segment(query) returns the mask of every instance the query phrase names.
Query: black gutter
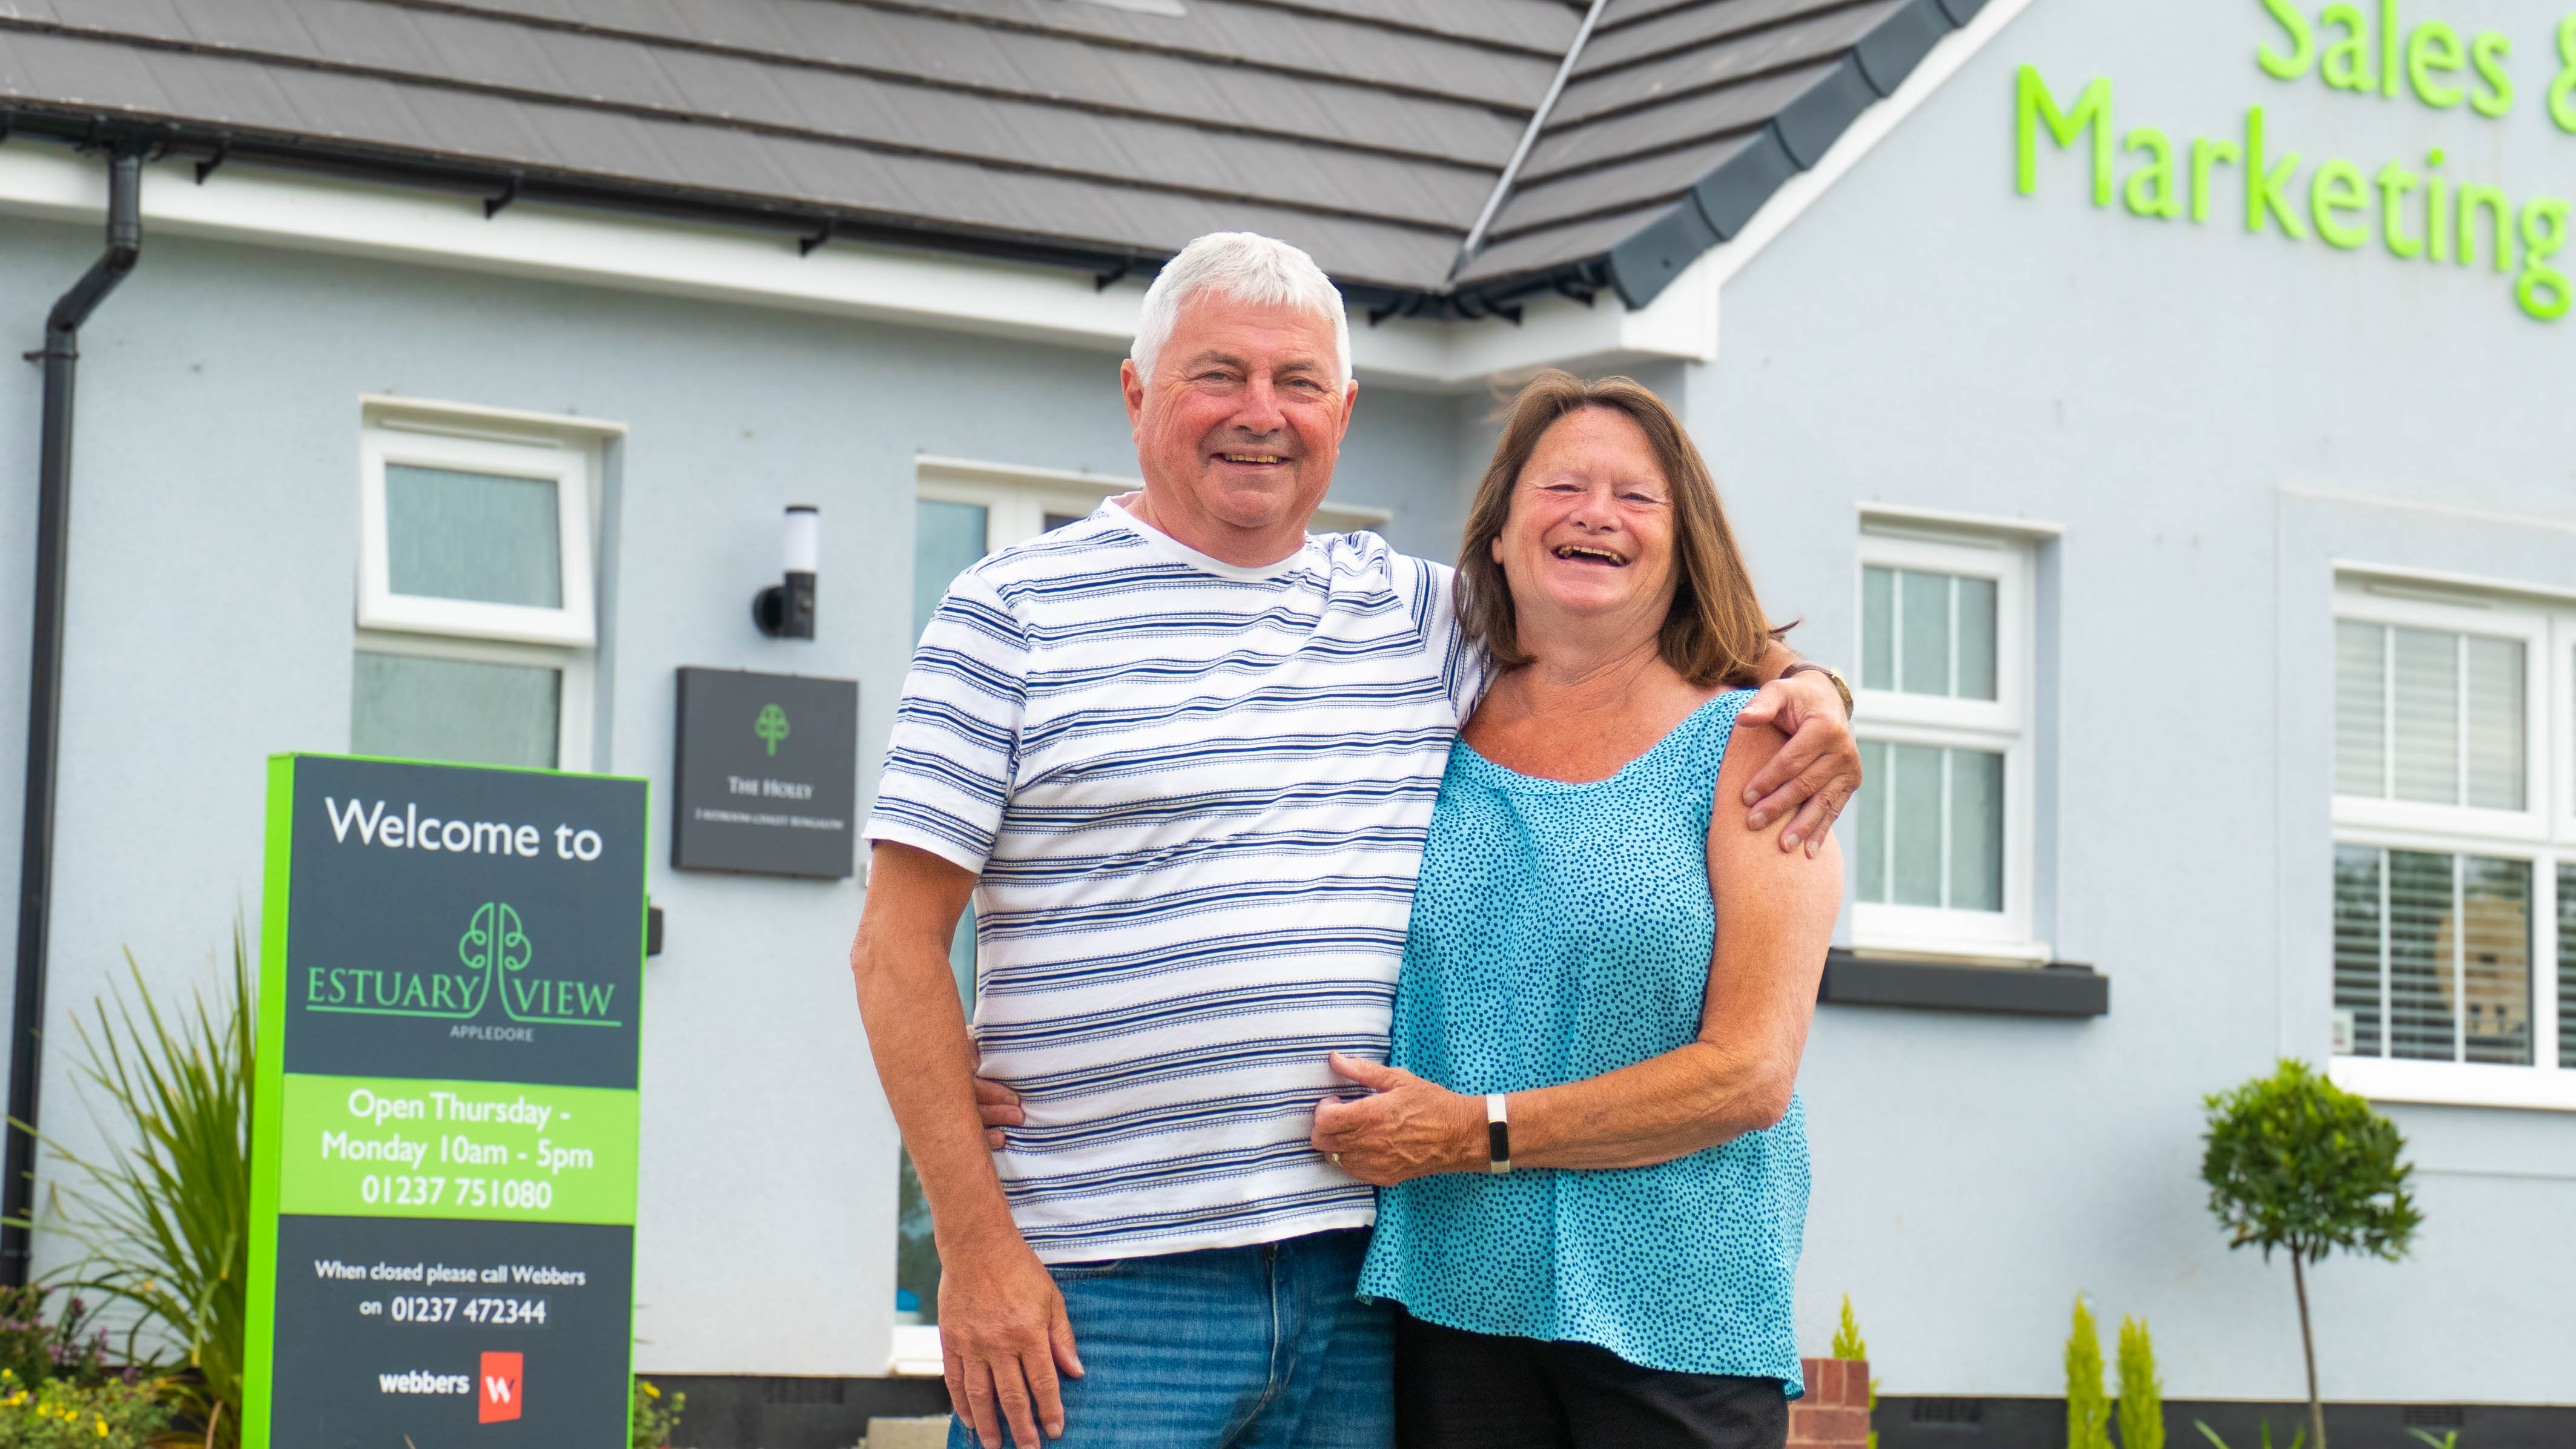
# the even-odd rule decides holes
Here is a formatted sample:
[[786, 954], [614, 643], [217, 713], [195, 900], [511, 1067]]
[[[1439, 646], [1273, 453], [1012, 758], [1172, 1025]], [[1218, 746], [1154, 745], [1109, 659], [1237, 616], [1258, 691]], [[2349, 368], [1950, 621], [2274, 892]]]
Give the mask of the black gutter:
[[142, 239], [139, 203], [141, 148], [123, 143], [109, 151], [106, 247], [89, 271], [56, 301], [48, 317], [44, 348], [26, 356], [43, 364], [40, 472], [17, 950], [5, 1153], [0, 1156], [0, 1285], [23, 1286], [29, 1279], [35, 1143], [41, 1070], [60, 717], [75, 384], [79, 329], [137, 263]]

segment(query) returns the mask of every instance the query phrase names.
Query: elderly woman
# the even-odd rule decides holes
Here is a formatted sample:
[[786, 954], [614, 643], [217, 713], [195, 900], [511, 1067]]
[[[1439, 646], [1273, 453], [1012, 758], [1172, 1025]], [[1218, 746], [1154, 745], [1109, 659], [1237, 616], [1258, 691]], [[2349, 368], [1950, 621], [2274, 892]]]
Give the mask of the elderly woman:
[[1838, 904], [1841, 864], [1830, 838], [1812, 858], [1745, 828], [1744, 785], [1783, 743], [1775, 730], [1731, 730], [1770, 633], [1703, 460], [1667, 407], [1640, 384], [1548, 373], [1521, 392], [1473, 506], [1456, 584], [1464, 627], [1486, 647], [1497, 676], [1452, 751], [1423, 859], [1395, 1008], [1392, 1066], [1336, 1055], [1335, 1069], [1375, 1093], [1320, 1107], [1313, 1141], [1351, 1174], [1385, 1188], [1360, 1291], [1401, 1304], [1396, 1348], [1399, 1443], [1425, 1446], [1779, 1446], [1800, 1377], [1790, 1309], [1810, 1177], [1795, 1077]]

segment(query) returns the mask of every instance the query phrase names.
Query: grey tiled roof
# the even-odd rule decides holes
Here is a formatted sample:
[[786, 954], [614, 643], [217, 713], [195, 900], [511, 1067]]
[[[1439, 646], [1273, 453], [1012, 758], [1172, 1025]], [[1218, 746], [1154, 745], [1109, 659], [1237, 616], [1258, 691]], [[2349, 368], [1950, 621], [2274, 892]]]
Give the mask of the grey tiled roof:
[[[1260, 229], [1303, 245], [1358, 298], [1382, 309], [1489, 311], [1536, 290], [1613, 288], [1640, 305], [1702, 249], [1726, 235], [1984, 0], [1607, 0], [1548, 115], [1531, 127], [1591, 8], [1587, 0], [460, 0], [8, 0], [0, 5], [0, 108], [19, 129], [108, 136], [141, 132], [182, 150], [376, 173], [433, 184], [770, 220], [802, 230], [1110, 266], [1153, 266], [1194, 235], [1220, 228]], [[1471, 258], [1460, 254], [1526, 136], [1529, 148]]]

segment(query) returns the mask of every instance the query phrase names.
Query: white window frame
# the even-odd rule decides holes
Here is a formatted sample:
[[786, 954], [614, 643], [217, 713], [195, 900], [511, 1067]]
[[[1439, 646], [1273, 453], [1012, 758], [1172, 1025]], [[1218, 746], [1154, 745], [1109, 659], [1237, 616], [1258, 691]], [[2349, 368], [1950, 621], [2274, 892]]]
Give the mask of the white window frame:
[[[2551, 622], [2546, 612], [2466, 599], [2459, 603], [2387, 594], [2366, 587], [2337, 590], [2335, 616], [2338, 625], [2345, 621], [2515, 639], [2525, 646], [2525, 807], [2518, 812], [2459, 805], [2436, 805], [2381, 798], [2335, 796], [2336, 825], [2443, 834], [2492, 841], [2537, 842], [2550, 838], [2548, 772], [2539, 742], [2546, 737], [2550, 698], [2544, 657], [2551, 648]], [[2383, 709], [2383, 768], [2393, 770], [2395, 750], [2393, 718]], [[2460, 736], [2462, 767], [2466, 768], [2466, 733]], [[2466, 689], [2461, 688], [2459, 708], [2466, 714]]]
[[[2506, 1065], [2330, 1054], [2328, 1076], [2340, 1086], [2377, 1100], [2576, 1111], [2576, 1071], [2559, 1068], [2558, 867], [2576, 857], [2576, 737], [2576, 597], [2541, 598], [2501, 585], [2482, 589], [2468, 581], [2425, 583], [2395, 571], [2381, 576], [2359, 566], [2340, 566], [2333, 596], [2333, 619], [2522, 639], [2525, 653], [2525, 809], [2510, 811], [2334, 795], [2332, 810], [2334, 844], [2529, 861], [2532, 1064]], [[2327, 713], [2332, 718], [2334, 678], [2330, 630]], [[2394, 754], [2393, 724], [2383, 715], [2383, 746]], [[2333, 1012], [2331, 989], [2320, 1009]], [[2382, 1021], [2382, 1051], [2390, 1033]]]
[[[1142, 490], [1142, 480], [1130, 477], [924, 455], [916, 457], [918, 498], [977, 505], [988, 508], [987, 553], [1036, 537], [1044, 531], [1043, 517], [1049, 512], [1087, 518], [1104, 499]], [[1327, 499], [1317, 510], [1310, 527], [1317, 532], [1377, 531], [1394, 516], [1391, 509]]]
[[[585, 648], [596, 644], [593, 519], [598, 434], [607, 430], [582, 420], [369, 398], [362, 405], [358, 627]], [[398, 594], [391, 588], [385, 474], [389, 463], [545, 480], [557, 484], [561, 605], [553, 608]]]
[[593, 769], [595, 652], [524, 645], [507, 642], [360, 630], [354, 636], [353, 653], [376, 653], [458, 661], [552, 668], [559, 672], [557, 770], [583, 772]]
[[[360, 652], [549, 668], [559, 673], [556, 769], [586, 772], [594, 767], [596, 668], [596, 550], [604, 445], [627, 432], [624, 425], [599, 420], [369, 394], [361, 398], [359, 579], [352, 654]], [[390, 589], [384, 470], [388, 462], [545, 478], [557, 481], [563, 607], [550, 609], [392, 594]]]
[[[1851, 946], [1862, 955], [1950, 958], [1989, 964], [2042, 965], [2052, 957], [2048, 943], [2033, 940], [2034, 736], [2036, 689], [2034, 547], [2023, 535], [1864, 520], [1853, 579], [1855, 620], [1865, 622], [1864, 593], [1867, 568], [1886, 567], [1992, 579], [1996, 585], [1996, 700], [1987, 702], [1865, 688], [1856, 677], [1854, 734], [1864, 741], [1966, 748], [2000, 753], [2004, 758], [2003, 910], [1992, 912], [1859, 901], [1856, 857]], [[1846, 837], [1846, 853], [1857, 851], [1856, 838]]]

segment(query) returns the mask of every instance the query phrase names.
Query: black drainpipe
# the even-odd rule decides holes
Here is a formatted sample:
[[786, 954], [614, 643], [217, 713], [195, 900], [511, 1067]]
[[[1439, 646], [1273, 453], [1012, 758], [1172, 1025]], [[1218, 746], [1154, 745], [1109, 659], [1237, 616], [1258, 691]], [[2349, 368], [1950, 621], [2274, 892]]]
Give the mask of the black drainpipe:
[[26, 356], [43, 364], [40, 471], [19, 911], [5, 1158], [0, 1164], [0, 1285], [21, 1286], [29, 1279], [35, 1144], [44, 1020], [61, 690], [78, 330], [138, 261], [142, 235], [139, 205], [140, 149], [120, 145], [109, 152], [106, 248], [97, 261], [52, 307], [42, 350]]

